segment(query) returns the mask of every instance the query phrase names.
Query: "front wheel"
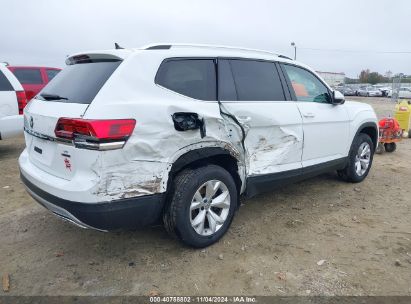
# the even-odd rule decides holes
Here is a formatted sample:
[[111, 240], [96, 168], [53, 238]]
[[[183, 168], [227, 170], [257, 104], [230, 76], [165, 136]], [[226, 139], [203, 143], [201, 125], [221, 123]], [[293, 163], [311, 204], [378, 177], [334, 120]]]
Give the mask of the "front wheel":
[[342, 170], [338, 170], [338, 175], [347, 181], [351, 182], [356, 183], [360, 182], [364, 180], [368, 174], [372, 164], [374, 151], [374, 145], [370, 137], [367, 134], [361, 133], [356, 136], [353, 142], [348, 157], [348, 162], [346, 167]]
[[209, 165], [195, 169], [187, 169], [178, 174], [174, 180], [173, 190], [171, 201], [165, 211], [163, 217], [165, 228], [171, 234], [178, 237], [184, 243], [193, 247], [200, 248], [208, 246], [218, 241], [225, 233], [228, 229], [232, 221], [236, 209], [238, 196], [236, 185], [232, 176], [224, 168], [214, 165]]

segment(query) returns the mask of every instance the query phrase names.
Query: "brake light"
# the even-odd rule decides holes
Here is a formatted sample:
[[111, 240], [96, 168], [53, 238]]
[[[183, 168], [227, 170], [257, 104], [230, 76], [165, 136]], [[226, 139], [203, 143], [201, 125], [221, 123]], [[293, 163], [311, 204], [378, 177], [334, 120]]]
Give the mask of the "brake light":
[[98, 120], [77, 119], [69, 118], [60, 118], [55, 128], [55, 134], [57, 138], [72, 140], [77, 147], [102, 150], [122, 148], [126, 141], [131, 135], [137, 122], [133, 119]]
[[404, 106], [400, 106], [399, 109], [399, 111], [407, 111], [408, 109], [408, 107]]
[[16, 91], [16, 95], [18, 104], [19, 114], [22, 115], [23, 113], [24, 108], [27, 104], [27, 100], [26, 95], [24, 91]]

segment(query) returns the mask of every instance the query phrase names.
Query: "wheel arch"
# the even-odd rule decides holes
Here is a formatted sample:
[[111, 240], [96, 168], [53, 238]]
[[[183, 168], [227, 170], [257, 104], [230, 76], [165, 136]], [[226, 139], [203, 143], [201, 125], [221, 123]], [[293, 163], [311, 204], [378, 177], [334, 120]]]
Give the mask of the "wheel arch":
[[[189, 151], [183, 154], [173, 163], [169, 172], [167, 187], [167, 189], [171, 189], [172, 184], [175, 177], [178, 173], [187, 168], [198, 168], [210, 164], [218, 165], [228, 171], [234, 179], [236, 185], [238, 197], [239, 198], [241, 190], [242, 189], [243, 181], [240, 176], [239, 169], [239, 161], [229, 150], [219, 147], [205, 147]], [[166, 190], [169, 194], [172, 191]], [[237, 203], [239, 206], [239, 199]]]
[[378, 128], [376, 123], [372, 122], [367, 122], [360, 125], [360, 126], [357, 131], [354, 137], [354, 138], [358, 136], [358, 134], [363, 133], [369, 135], [373, 143], [374, 147], [374, 152], [378, 144]]

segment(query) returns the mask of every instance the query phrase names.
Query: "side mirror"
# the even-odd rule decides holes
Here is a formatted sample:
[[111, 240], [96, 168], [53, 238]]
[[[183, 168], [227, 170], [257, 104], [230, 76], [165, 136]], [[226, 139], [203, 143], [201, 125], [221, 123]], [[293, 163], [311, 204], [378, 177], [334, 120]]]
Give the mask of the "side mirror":
[[344, 95], [340, 92], [336, 90], [335, 89], [332, 93], [332, 104], [337, 105], [343, 104], [345, 103], [345, 99]]

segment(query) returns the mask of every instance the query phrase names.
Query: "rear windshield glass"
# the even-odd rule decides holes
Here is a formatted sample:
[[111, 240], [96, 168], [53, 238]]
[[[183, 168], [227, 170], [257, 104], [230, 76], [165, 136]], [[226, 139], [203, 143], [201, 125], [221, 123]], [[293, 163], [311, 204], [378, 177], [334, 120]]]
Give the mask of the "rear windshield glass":
[[52, 82], [49, 83], [40, 93], [36, 98], [51, 101], [73, 103], [90, 104], [94, 98], [115, 70], [120, 65], [121, 61], [114, 61], [110, 62], [78, 63], [80, 64], [69, 65], [56, 75]]
[[13, 88], [8, 80], [5, 76], [1, 70], [0, 73], [0, 91], [14, 91]]
[[14, 74], [21, 84], [41, 84], [43, 83], [41, 73], [39, 69], [26, 69], [18, 68], [13, 71]]

